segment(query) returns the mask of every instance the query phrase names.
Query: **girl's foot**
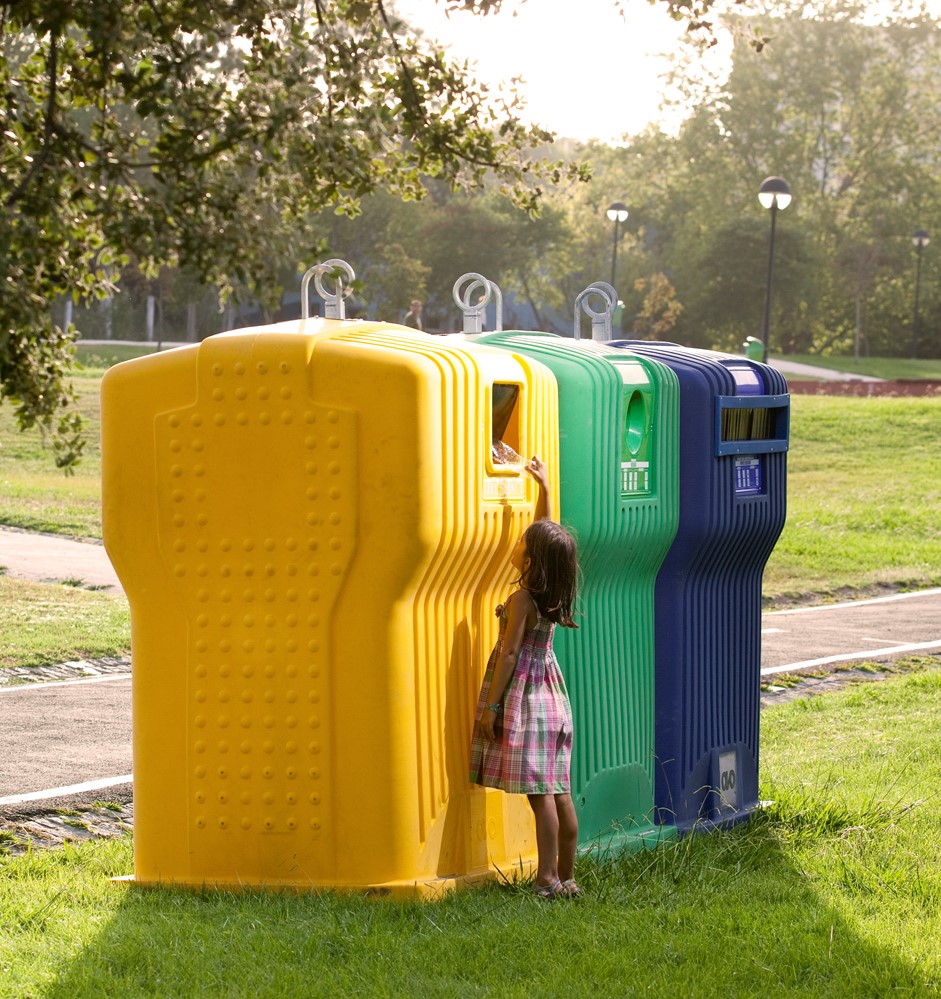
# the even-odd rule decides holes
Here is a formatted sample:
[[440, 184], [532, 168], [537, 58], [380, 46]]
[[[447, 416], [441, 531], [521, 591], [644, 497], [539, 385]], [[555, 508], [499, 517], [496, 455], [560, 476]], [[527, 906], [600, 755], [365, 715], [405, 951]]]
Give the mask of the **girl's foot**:
[[563, 884], [558, 880], [549, 885], [543, 885], [536, 883], [533, 886], [533, 892], [539, 897], [548, 900], [553, 900], [563, 894]]
[[574, 879], [568, 879], [563, 882], [559, 882], [556, 890], [559, 895], [566, 898], [576, 898], [583, 895], [583, 891]]

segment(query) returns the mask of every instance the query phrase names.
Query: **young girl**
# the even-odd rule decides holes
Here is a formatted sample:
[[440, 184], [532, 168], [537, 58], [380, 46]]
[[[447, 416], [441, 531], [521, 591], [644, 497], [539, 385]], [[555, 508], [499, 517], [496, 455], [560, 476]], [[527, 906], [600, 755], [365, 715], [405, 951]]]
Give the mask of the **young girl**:
[[470, 779], [475, 783], [513, 793], [526, 793], [535, 816], [538, 856], [535, 891], [544, 898], [573, 897], [582, 893], [573, 876], [578, 824], [570, 792], [570, 762], [572, 742], [572, 715], [566, 688], [553, 648], [554, 626], [577, 627], [573, 620], [578, 572], [577, 550], [573, 537], [552, 518], [546, 465], [536, 456], [525, 466], [540, 486], [535, 521], [522, 535], [511, 555], [511, 563], [519, 573], [519, 587], [496, 612], [500, 619], [499, 638], [489, 658], [477, 708], [471, 752]]

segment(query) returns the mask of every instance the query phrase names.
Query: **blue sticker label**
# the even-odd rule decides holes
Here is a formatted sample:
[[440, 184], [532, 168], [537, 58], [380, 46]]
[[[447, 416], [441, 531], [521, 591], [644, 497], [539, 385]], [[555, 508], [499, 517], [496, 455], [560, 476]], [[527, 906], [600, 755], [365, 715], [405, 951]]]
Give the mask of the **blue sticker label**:
[[762, 473], [762, 460], [760, 455], [740, 455], [735, 457], [735, 491], [737, 495], [754, 495], [761, 494], [763, 490]]

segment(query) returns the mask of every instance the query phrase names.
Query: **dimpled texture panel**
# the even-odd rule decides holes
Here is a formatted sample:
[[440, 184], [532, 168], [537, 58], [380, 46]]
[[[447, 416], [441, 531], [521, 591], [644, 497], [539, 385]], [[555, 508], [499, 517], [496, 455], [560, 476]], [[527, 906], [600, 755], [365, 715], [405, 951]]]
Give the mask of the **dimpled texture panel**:
[[186, 711], [191, 862], [193, 873], [211, 875], [225, 855], [227, 868], [253, 880], [265, 876], [263, 851], [256, 846], [259, 834], [287, 834], [296, 840], [295, 849], [313, 849], [330, 819], [329, 717], [323, 706], [329, 698], [329, 622], [356, 540], [356, 435], [354, 414], [316, 404], [307, 396], [305, 369], [296, 357], [285, 361], [272, 340], [269, 351], [225, 338], [200, 350], [197, 403], [155, 417], [156, 482], [158, 490], [159, 550], [179, 595], [187, 630]]

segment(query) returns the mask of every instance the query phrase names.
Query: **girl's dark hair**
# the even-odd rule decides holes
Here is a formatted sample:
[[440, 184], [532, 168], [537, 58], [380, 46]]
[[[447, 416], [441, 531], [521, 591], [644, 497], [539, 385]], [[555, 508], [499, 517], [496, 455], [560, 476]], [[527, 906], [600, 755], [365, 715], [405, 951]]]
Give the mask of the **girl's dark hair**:
[[528, 568], [521, 577], [520, 582], [530, 595], [542, 615], [554, 623], [573, 628], [578, 627], [573, 618], [575, 609], [579, 570], [576, 542], [570, 533], [558, 523], [545, 519], [534, 522], [525, 532], [523, 538], [530, 563]]

